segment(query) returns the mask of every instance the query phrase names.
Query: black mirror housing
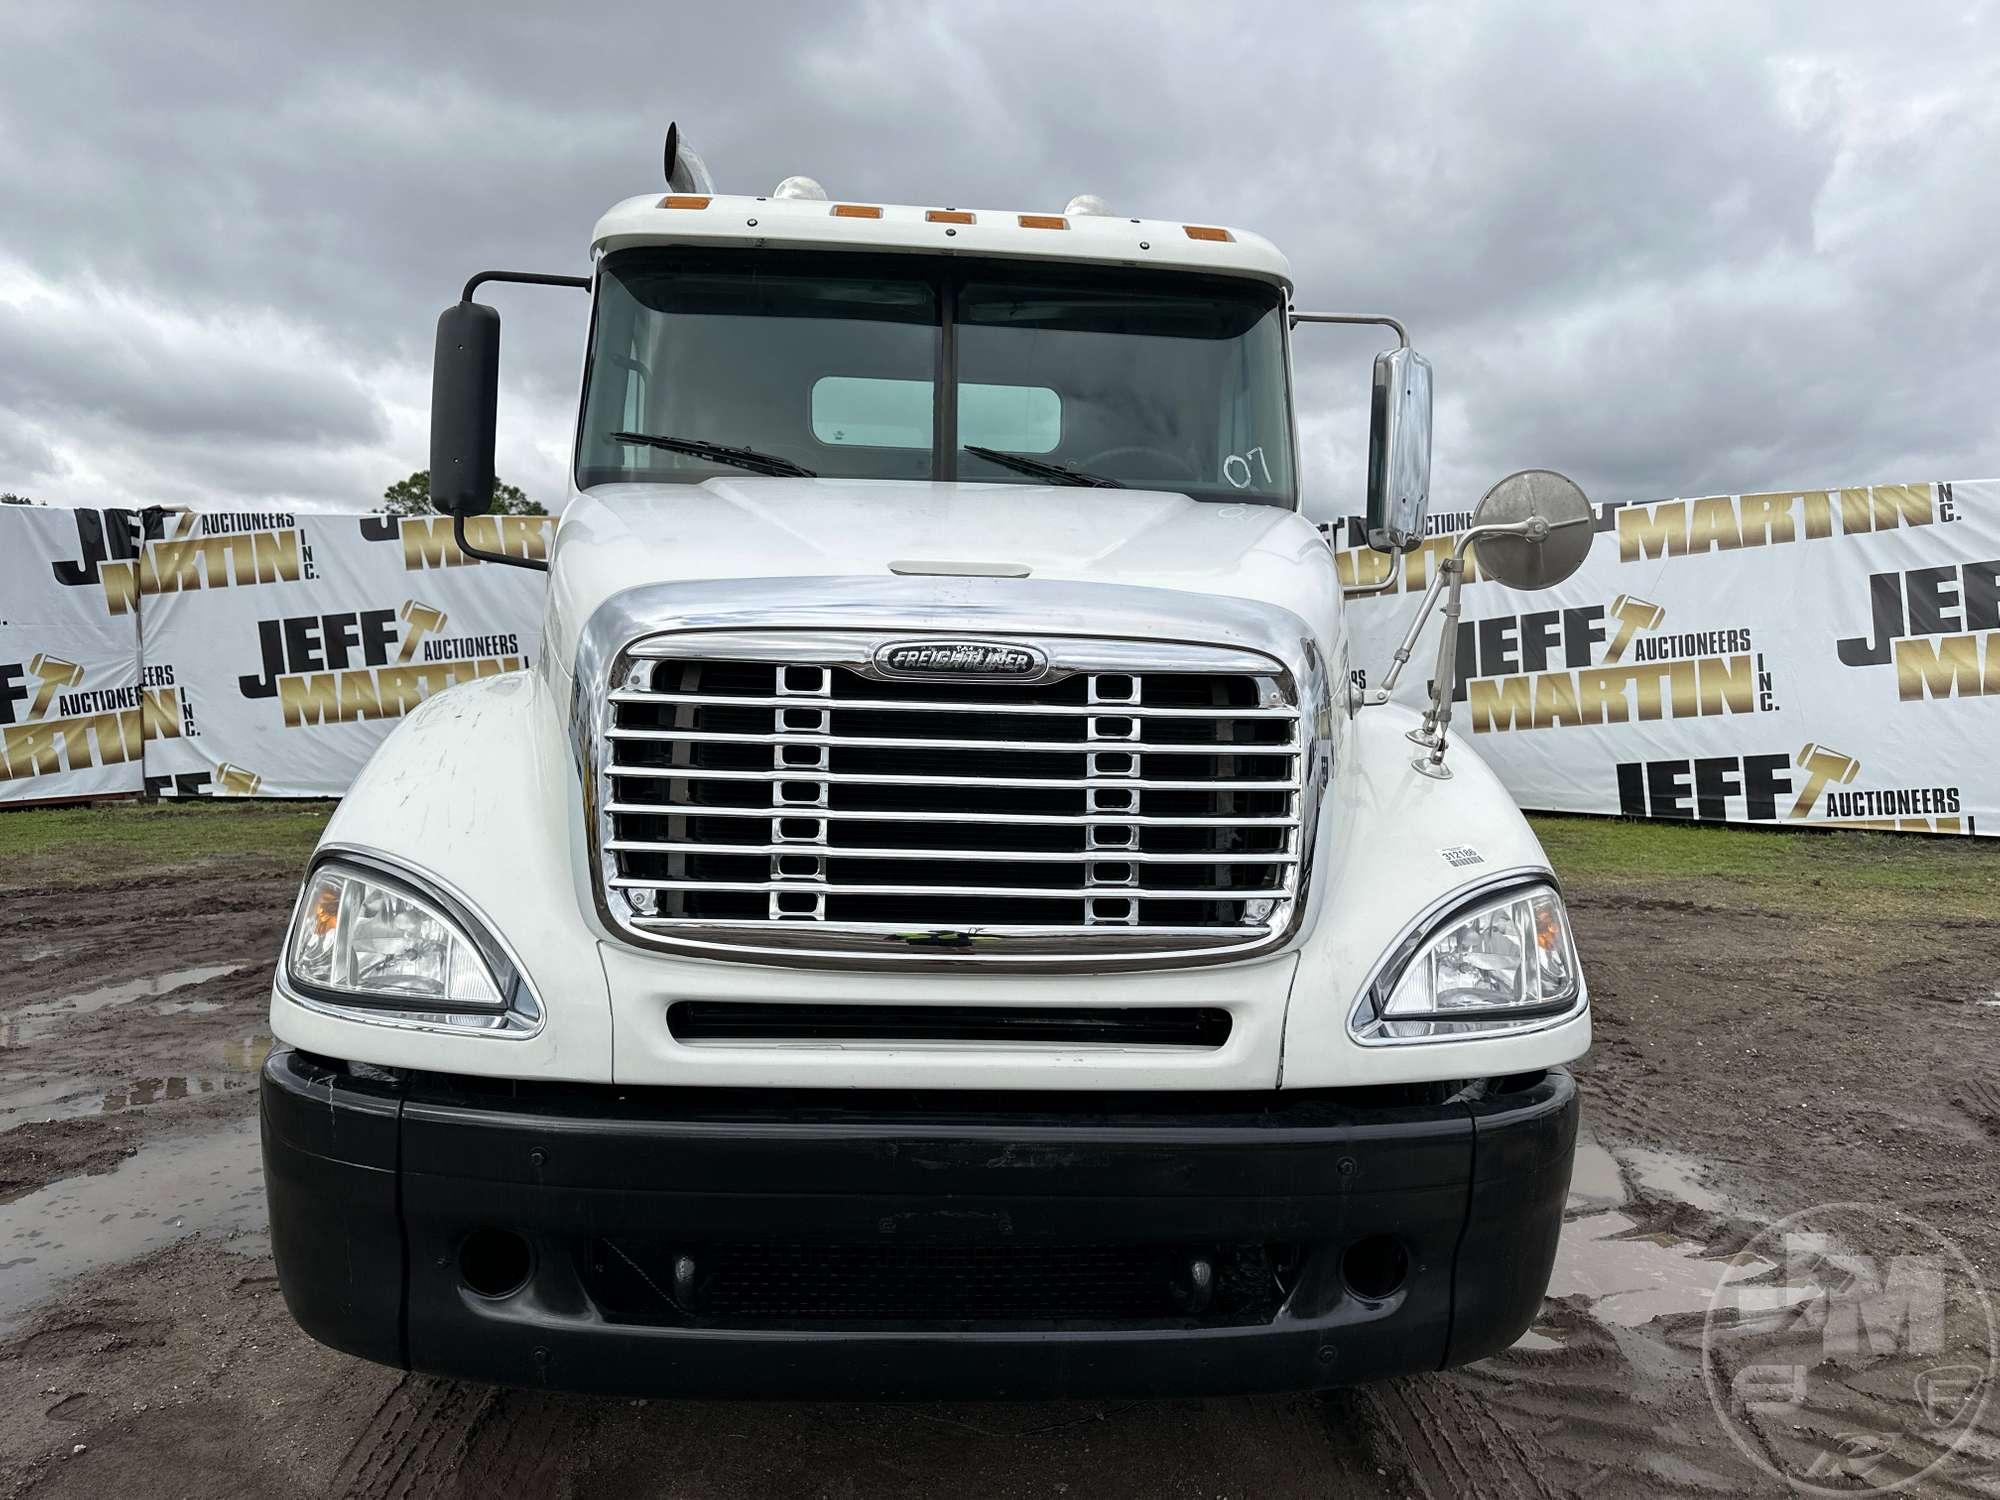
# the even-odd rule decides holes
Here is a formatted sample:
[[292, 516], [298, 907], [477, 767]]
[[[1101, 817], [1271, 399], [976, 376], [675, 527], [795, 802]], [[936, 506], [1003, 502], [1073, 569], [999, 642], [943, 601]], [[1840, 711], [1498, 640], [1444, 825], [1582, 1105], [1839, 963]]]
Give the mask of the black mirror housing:
[[430, 499], [436, 511], [457, 516], [484, 514], [491, 510], [495, 481], [495, 455], [500, 319], [495, 308], [467, 300], [448, 307], [438, 319], [434, 361], [431, 428]]

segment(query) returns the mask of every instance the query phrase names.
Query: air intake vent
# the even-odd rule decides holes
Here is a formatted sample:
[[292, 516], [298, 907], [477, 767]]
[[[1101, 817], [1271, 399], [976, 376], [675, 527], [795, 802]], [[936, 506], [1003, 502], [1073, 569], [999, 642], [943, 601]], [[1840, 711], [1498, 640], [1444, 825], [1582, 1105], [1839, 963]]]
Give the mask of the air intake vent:
[[1043, 1043], [1077, 1045], [1220, 1047], [1228, 1038], [1232, 1022], [1226, 1009], [1180, 1007], [1042, 1007], [828, 1004], [686, 1001], [668, 1007], [670, 1033], [681, 1042], [774, 1041], [932, 1041], [976, 1043]]

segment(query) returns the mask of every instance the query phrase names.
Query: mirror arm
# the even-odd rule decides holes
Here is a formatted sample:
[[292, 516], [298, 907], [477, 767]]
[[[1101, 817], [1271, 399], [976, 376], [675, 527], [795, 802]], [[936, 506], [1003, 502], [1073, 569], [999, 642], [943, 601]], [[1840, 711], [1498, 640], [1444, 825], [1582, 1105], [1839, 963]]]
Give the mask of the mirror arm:
[[[593, 284], [590, 278], [556, 274], [490, 270], [477, 273], [468, 279], [462, 291], [461, 303], [470, 303], [479, 286], [488, 282], [557, 286], [590, 290]], [[546, 560], [516, 557], [483, 549], [471, 543], [467, 535], [464, 515], [454, 513], [453, 518], [453, 539], [462, 554], [480, 561], [544, 572], [550, 571]]]
[[1340, 598], [1371, 598], [1376, 594], [1388, 594], [1396, 584], [1396, 574], [1390, 569], [1390, 575], [1378, 584], [1341, 584], [1340, 589]]
[[[1534, 541], [1545, 540], [1552, 531], [1589, 523], [1589, 516], [1552, 525], [1538, 516], [1523, 521], [1475, 526], [1462, 533], [1450, 553], [1441, 558], [1412, 622], [1392, 656], [1391, 665], [1378, 687], [1365, 690], [1356, 701], [1356, 708], [1388, 703], [1436, 604], [1441, 591], [1445, 592], [1444, 624], [1431, 694], [1422, 725], [1405, 736], [1431, 753], [1413, 759], [1412, 767], [1432, 779], [1450, 779], [1451, 771], [1443, 765], [1455, 681], [1457, 629], [1461, 613], [1461, 589], [1466, 570], [1465, 555], [1469, 546], [1483, 536], [1515, 536]], [[1372, 586], [1342, 593], [1368, 594], [1386, 591]]]
[[1410, 348], [1410, 340], [1404, 325], [1396, 318], [1386, 315], [1335, 314], [1289, 310], [1290, 324], [1294, 327], [1301, 323], [1317, 323], [1380, 326], [1391, 328], [1398, 337], [1399, 347]]
[[[1406, 738], [1430, 752], [1412, 759], [1412, 768], [1431, 779], [1448, 780], [1453, 773], [1444, 764], [1455, 687], [1458, 629], [1461, 613], [1461, 590], [1466, 570], [1465, 555], [1470, 544], [1485, 536], [1513, 536], [1536, 542], [1545, 541], [1554, 530], [1591, 523], [1591, 517], [1585, 516], [1553, 525], [1538, 515], [1518, 522], [1477, 525], [1464, 532], [1448, 556], [1440, 560], [1439, 569], [1425, 598], [1426, 613], [1442, 583], [1448, 580], [1443, 625], [1431, 696], [1421, 727], [1407, 733]], [[1403, 664], [1399, 660], [1385, 683], [1384, 700]], [[1407, 649], [1397, 654], [1406, 660]]]
[[496, 271], [483, 271], [472, 276], [466, 283], [460, 301], [470, 302], [477, 288], [484, 283], [493, 282], [574, 287], [588, 291], [592, 285], [591, 278], [542, 273]]
[[471, 543], [467, 537], [465, 524], [466, 518], [463, 514], [453, 514], [453, 530], [454, 540], [459, 550], [465, 555], [480, 561], [529, 569], [548, 573], [550, 565], [546, 560], [512, 556], [480, 548]]

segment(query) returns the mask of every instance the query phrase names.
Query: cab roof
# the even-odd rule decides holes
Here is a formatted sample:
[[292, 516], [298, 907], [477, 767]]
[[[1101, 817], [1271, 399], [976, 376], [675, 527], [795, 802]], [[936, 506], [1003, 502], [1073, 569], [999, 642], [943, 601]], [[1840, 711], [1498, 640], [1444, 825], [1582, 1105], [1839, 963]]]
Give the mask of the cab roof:
[[598, 221], [593, 235], [593, 253], [637, 246], [683, 244], [753, 248], [820, 248], [861, 251], [972, 255], [1120, 265], [1243, 276], [1291, 287], [1289, 262], [1269, 241], [1253, 233], [1228, 227], [1098, 214], [1066, 214], [729, 195], [667, 193], [632, 197], [617, 204]]

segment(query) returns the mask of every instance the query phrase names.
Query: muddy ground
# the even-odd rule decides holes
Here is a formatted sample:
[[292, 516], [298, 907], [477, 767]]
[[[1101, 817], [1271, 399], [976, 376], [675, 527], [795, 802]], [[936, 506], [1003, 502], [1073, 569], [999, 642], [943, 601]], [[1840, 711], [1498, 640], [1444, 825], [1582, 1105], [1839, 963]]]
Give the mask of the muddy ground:
[[[499, 1391], [401, 1375], [318, 1348], [290, 1324], [267, 1255], [251, 1086], [265, 1047], [266, 977], [295, 888], [297, 859], [233, 854], [170, 871], [0, 890], [0, 1496], [643, 1495], [1655, 1496], [1785, 1492], [1736, 1448], [1711, 1408], [1699, 1367], [1703, 1310], [1730, 1257], [1771, 1221], [1819, 1203], [1890, 1203], [1946, 1230], [1990, 1286], [2000, 1282], [2000, 930], [1966, 903], [1898, 898], [1882, 913], [1804, 887], [1762, 904], [1686, 877], [1571, 878], [1570, 897], [1595, 995], [1598, 1045], [1579, 1070], [1592, 1145], [1581, 1157], [1551, 1303], [1522, 1346], [1469, 1369], [1314, 1398], [969, 1405], [635, 1403]], [[1821, 1423], [1769, 1424], [1750, 1439], [1780, 1463], [1805, 1444], [1908, 1426], [1910, 1395], [1860, 1370], [1836, 1380], [1842, 1411]], [[1915, 1492], [2000, 1495], [1993, 1413], [1972, 1440]], [[1984, 1335], [1955, 1323], [1948, 1333], [1959, 1358]]]

